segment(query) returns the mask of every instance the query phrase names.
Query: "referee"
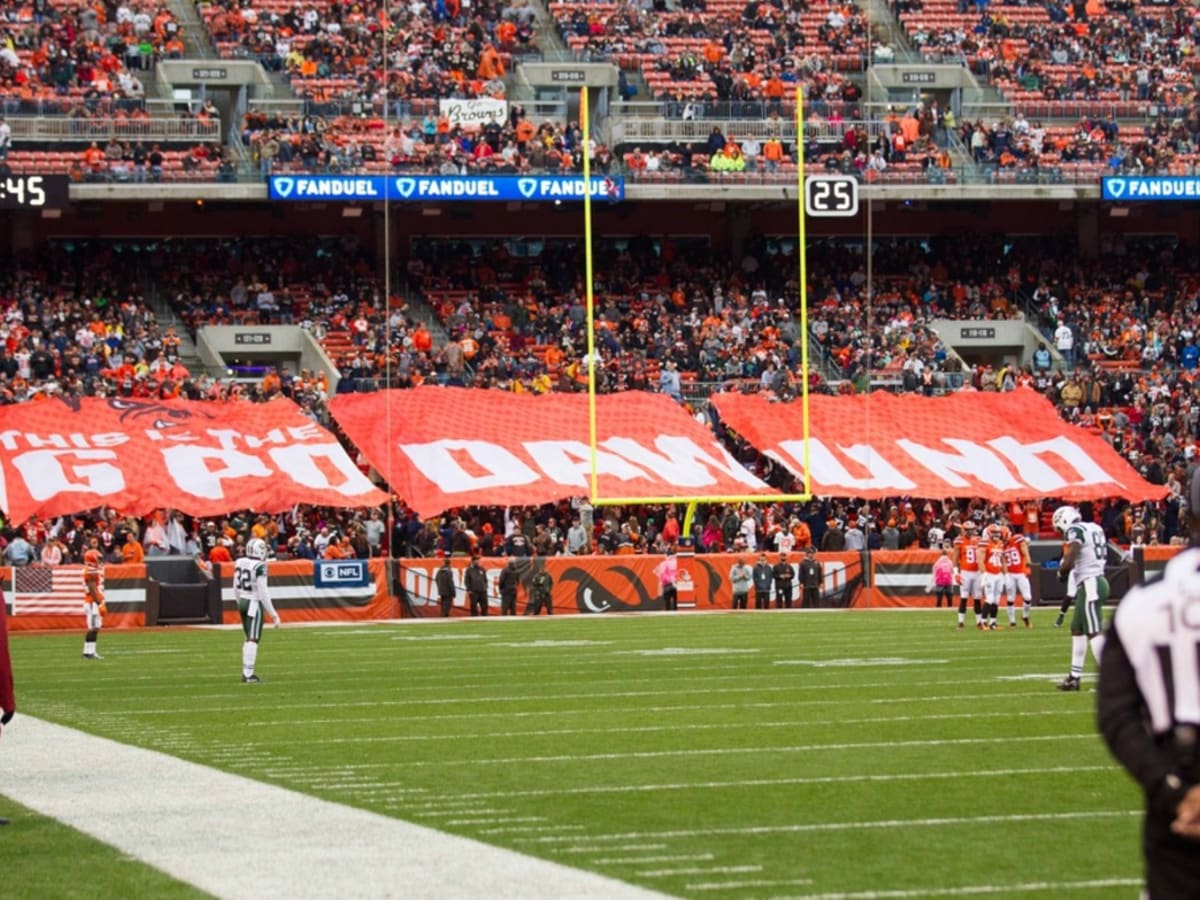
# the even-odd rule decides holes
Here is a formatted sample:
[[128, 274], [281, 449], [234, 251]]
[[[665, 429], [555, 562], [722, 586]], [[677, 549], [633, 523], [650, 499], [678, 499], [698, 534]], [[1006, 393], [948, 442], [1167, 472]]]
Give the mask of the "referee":
[[1198, 469], [1191, 481], [1189, 495], [1191, 546], [1168, 563], [1161, 578], [1129, 591], [1116, 610], [1101, 660], [1098, 700], [1098, 725], [1113, 755], [1143, 787], [1147, 801], [1142, 843], [1146, 866], [1147, 896], [1153, 900], [1200, 897], [1200, 748], [1196, 745], [1200, 718], [1200, 473]]

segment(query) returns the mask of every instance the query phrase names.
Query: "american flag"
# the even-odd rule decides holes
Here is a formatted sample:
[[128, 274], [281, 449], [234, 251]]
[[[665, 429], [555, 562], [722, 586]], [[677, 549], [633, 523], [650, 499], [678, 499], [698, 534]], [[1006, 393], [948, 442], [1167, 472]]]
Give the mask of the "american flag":
[[48, 615], [81, 614], [86, 595], [81, 566], [28, 566], [13, 568], [14, 575], [9, 597], [13, 615]]

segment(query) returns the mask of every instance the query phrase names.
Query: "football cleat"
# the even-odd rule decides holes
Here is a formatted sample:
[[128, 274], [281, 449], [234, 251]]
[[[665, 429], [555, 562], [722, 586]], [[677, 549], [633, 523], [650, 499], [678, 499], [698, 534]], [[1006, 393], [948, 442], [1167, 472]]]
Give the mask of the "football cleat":
[[1055, 623], [1055, 627], [1057, 628], [1062, 626], [1064, 622], [1064, 614], [1059, 614], [1056, 618]]
[[1024, 627], [1028, 629], [1032, 627], [1032, 623], [1030, 618], [1026, 617], [1023, 619]]
[[963, 622], [959, 622], [958, 624], [957, 622], [957, 628], [958, 630], [962, 630], [965, 628], [965, 624]]
[[1057, 685], [1058, 690], [1063, 691], [1080, 691], [1081, 687], [1081, 682], [1079, 678], [1074, 676], [1068, 676]]
[[1014, 622], [1010, 622], [1009, 627], [1010, 629], [1014, 629], [1018, 627], [1015, 621]]
[[101, 660], [104, 658], [97, 653], [85, 653], [82, 655], [84, 659], [93, 660]]
[[259, 684], [263, 683], [262, 679], [255, 674], [248, 675], [250, 676], [242, 675], [242, 683]]

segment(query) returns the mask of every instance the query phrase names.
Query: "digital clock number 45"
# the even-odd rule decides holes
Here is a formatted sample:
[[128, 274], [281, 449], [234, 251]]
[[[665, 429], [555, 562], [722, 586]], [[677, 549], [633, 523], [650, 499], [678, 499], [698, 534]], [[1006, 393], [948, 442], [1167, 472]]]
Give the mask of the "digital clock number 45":
[[45, 205], [47, 197], [43, 185], [43, 177], [39, 175], [20, 177], [9, 177], [3, 182], [4, 192], [7, 197], [14, 198], [17, 204], [38, 207]]

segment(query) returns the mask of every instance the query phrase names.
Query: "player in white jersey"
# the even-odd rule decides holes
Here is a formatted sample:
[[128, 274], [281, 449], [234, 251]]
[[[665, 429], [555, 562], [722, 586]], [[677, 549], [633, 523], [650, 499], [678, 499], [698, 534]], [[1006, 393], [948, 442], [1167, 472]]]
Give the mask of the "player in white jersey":
[[255, 666], [264, 617], [269, 614], [276, 628], [280, 623], [280, 618], [271, 601], [269, 594], [266, 562], [269, 552], [266, 542], [259, 538], [252, 538], [247, 542], [245, 554], [235, 562], [233, 580], [235, 595], [245, 637], [242, 652], [242, 682], [258, 684], [262, 681], [255, 673]]
[[1070, 673], [1058, 686], [1061, 691], [1076, 691], [1080, 689], [1080, 683], [1089, 644], [1098, 665], [1103, 649], [1103, 604], [1109, 595], [1109, 585], [1104, 573], [1107, 555], [1107, 539], [1101, 527], [1093, 522], [1082, 521], [1078, 510], [1070, 506], [1062, 506], [1053, 515], [1053, 525], [1063, 536], [1066, 546], [1057, 577], [1067, 580], [1067, 594], [1074, 599], [1075, 610], [1072, 622], [1072, 649]]
[[1129, 590], [1114, 614], [1101, 667], [1097, 699], [1098, 725], [1111, 751], [1142, 787], [1146, 802], [1142, 841], [1146, 879], [1145, 896], [1160, 900], [1197, 897], [1200, 886], [1200, 668], [1197, 646], [1200, 630], [1200, 474], [1195, 473], [1189, 487], [1190, 548], [1170, 560], [1160, 578]]

